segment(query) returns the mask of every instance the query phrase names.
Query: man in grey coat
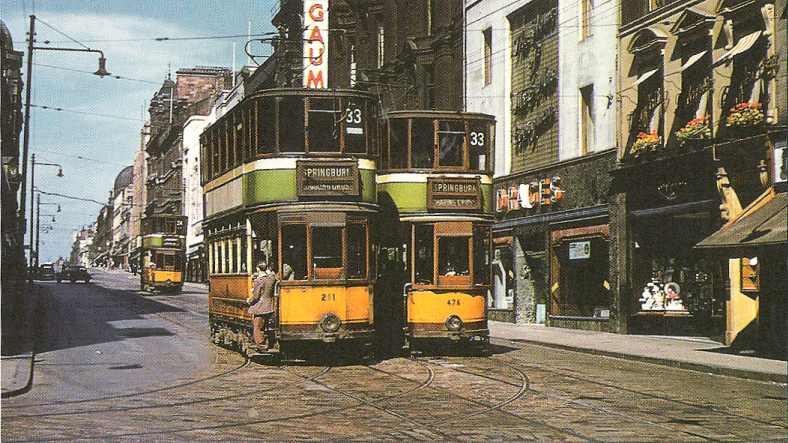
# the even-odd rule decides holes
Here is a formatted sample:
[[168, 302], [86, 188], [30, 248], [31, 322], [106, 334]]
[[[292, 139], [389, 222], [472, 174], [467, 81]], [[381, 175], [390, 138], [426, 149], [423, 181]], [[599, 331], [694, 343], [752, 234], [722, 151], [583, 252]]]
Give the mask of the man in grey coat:
[[270, 320], [274, 311], [274, 293], [276, 278], [274, 274], [269, 272], [267, 263], [263, 262], [257, 266], [258, 274], [254, 281], [254, 284], [251, 296], [246, 300], [249, 305], [248, 312], [253, 317], [253, 339], [258, 348], [266, 348], [270, 345], [265, 334], [268, 328]]

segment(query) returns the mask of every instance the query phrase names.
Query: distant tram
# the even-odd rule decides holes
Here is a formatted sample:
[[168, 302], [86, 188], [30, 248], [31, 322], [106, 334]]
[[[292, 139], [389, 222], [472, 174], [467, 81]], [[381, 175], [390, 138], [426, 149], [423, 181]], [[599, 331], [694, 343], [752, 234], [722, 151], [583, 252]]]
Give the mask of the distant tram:
[[378, 198], [381, 209], [380, 281], [381, 297], [402, 300], [402, 323], [407, 347], [414, 351], [431, 342], [454, 343], [485, 349], [489, 338], [486, 313], [491, 271], [491, 227], [493, 220], [492, 174], [493, 170], [491, 152], [494, 118], [484, 114], [434, 111], [399, 111], [387, 113], [382, 120], [382, 139], [381, 166], [377, 176]]
[[142, 221], [142, 252], [140, 258], [140, 281], [141, 289], [145, 291], [160, 291], [181, 292], [184, 279], [186, 217], [169, 215], [145, 216]]
[[354, 351], [367, 352], [372, 342], [374, 327], [373, 313], [376, 245], [373, 221], [378, 213], [375, 182], [377, 150], [376, 101], [372, 95], [349, 90], [271, 89], [250, 95], [205, 130], [201, 137], [201, 162], [206, 214], [203, 225], [209, 261], [209, 319], [213, 341], [248, 351], [252, 343], [251, 322], [245, 301], [252, 291], [254, 272], [259, 262], [267, 262], [279, 278], [275, 313], [268, 332], [271, 353], [295, 352], [312, 344], [318, 347], [347, 345]]

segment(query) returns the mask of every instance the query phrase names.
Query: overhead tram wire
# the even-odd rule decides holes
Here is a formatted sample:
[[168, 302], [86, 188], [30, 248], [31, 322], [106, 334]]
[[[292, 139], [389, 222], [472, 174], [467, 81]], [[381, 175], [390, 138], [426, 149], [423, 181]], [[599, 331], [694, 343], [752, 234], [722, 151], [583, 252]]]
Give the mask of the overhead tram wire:
[[[58, 66], [38, 63], [33, 63], [34, 66], [37, 66], [55, 69], [79, 73], [88, 74], [95, 77], [95, 73], [93, 72]], [[104, 77], [111, 78], [146, 83], [159, 85], [162, 83], [151, 80], [138, 79], [111, 74]]]
[[[164, 36], [160, 37], [144, 38], [122, 39], [100, 39], [84, 40], [84, 42], [92, 43], [137, 42], [157, 42], [180, 41], [218, 40], [225, 39], [256, 37], [263, 37], [277, 34], [274, 32], [265, 32], [267, 33], [249, 34], [251, 35], [243, 34], [221, 35], [199, 36], [172, 37]], [[68, 41], [51, 41], [48, 43], [64, 43]]]
[[130, 165], [124, 164], [102, 160], [92, 158], [79, 155], [65, 154], [67, 153], [36, 148], [35, 152], [39, 153], [40, 152], [62, 156], [71, 158], [79, 160], [88, 161], [97, 163], [125, 167]]
[[140, 118], [134, 118], [114, 115], [97, 113], [82, 111], [51, 106], [42, 105], [30, 104], [31, 107], [35, 107], [40, 109], [71, 113], [107, 118], [122, 120], [140, 122], [144, 120]]

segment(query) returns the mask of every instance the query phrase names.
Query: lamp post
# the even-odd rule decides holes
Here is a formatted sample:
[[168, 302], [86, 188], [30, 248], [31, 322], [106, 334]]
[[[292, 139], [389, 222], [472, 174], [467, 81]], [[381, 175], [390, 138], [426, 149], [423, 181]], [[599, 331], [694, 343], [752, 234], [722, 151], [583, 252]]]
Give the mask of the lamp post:
[[[30, 133], [30, 107], [32, 80], [33, 50], [63, 51], [76, 52], [90, 52], [99, 54], [99, 65], [97, 70], [94, 74], [102, 78], [110, 74], [106, 69], [106, 59], [102, 51], [89, 48], [80, 49], [76, 48], [40, 47], [34, 45], [35, 41], [35, 29], [36, 15], [29, 15], [29, 23], [25, 96], [23, 130], [22, 177], [20, 187], [19, 223], [20, 229], [20, 244], [24, 243], [26, 187]], [[33, 186], [31, 173], [31, 213], [32, 211], [33, 201], [32, 192]], [[32, 220], [31, 223], [31, 240], [30, 244], [32, 245]]]
[[[33, 196], [35, 193], [35, 169], [36, 165], [58, 167], [57, 177], [63, 177], [62, 165], [55, 163], [36, 162], [35, 154], [32, 154], [31, 159], [31, 190], [30, 213], [30, 239], [29, 248], [30, 252], [29, 257], [29, 268], [34, 269], [33, 251], [34, 239], [34, 216], [33, 212], [34, 208], [34, 200]], [[38, 261], [36, 259], [36, 267]], [[40, 200], [40, 193], [39, 195], [39, 202]], [[31, 280], [32, 282], [32, 275]]]

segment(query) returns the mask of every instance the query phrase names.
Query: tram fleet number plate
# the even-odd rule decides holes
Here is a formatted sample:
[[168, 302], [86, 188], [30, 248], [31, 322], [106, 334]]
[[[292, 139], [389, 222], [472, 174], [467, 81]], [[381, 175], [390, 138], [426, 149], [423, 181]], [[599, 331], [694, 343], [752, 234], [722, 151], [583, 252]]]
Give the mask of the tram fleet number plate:
[[297, 164], [297, 188], [299, 196], [358, 196], [360, 192], [358, 167], [356, 161], [305, 161], [299, 160]]
[[481, 210], [481, 205], [480, 181], [478, 178], [430, 177], [428, 180], [428, 209], [433, 210]]

